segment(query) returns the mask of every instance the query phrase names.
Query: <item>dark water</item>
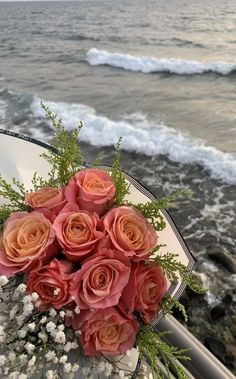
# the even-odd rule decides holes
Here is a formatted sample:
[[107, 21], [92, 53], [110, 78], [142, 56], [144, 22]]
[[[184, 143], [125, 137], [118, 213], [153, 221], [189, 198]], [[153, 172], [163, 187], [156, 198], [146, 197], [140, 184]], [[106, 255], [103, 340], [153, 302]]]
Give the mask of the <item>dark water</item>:
[[[101, 148], [105, 153], [105, 161], [110, 162], [112, 155], [112, 147], [120, 135], [123, 136], [123, 168], [139, 180], [158, 196], [166, 195], [187, 185], [194, 191], [193, 200], [178, 200], [178, 208], [171, 213], [190, 248], [198, 259], [196, 269], [210, 290], [204, 299], [191, 299], [189, 328], [205, 343], [207, 336], [213, 336], [217, 342], [224, 342], [227, 352], [218, 355], [233, 370], [232, 346], [236, 346], [233, 314], [236, 308], [236, 274], [208, 257], [209, 250], [226, 251], [235, 259], [236, 215], [235, 195], [236, 169], [236, 3], [231, 1], [158, 1], [102, 1], [0, 3], [0, 126], [50, 142], [51, 130], [40, 108], [40, 100], [46, 102], [64, 121], [68, 131], [82, 120], [85, 126], [81, 136], [85, 158], [90, 161]], [[216, 321], [212, 315], [212, 309], [222, 303], [226, 313]], [[229, 295], [230, 301], [221, 303]]]

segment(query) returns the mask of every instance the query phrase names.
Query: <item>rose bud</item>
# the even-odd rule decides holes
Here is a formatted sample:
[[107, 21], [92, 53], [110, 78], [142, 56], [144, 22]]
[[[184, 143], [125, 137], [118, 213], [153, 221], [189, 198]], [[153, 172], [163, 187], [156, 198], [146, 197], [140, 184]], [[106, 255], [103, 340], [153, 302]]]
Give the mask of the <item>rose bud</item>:
[[111, 208], [115, 194], [116, 190], [114, 185], [109, 175], [105, 171], [97, 169], [86, 169], [76, 173], [70, 180], [68, 184], [65, 188], [65, 197], [69, 203], [74, 203], [78, 204], [81, 210], [85, 210], [89, 212], [95, 212], [101, 217], [105, 212]]
[[30, 192], [26, 195], [25, 199], [25, 203], [35, 210], [39, 208], [46, 208], [58, 214], [60, 211], [64, 206], [66, 202], [63, 189], [55, 187], [46, 187], [38, 190], [34, 192]]

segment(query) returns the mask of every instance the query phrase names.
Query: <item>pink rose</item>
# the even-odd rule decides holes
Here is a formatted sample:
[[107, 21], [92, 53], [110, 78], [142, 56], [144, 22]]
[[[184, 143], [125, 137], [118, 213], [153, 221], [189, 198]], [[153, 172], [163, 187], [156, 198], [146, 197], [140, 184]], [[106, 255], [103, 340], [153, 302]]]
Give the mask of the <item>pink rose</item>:
[[105, 215], [103, 219], [104, 226], [108, 239], [103, 240], [102, 244], [111, 244], [118, 250], [122, 251], [126, 257], [131, 257], [133, 261], [138, 261], [147, 259], [151, 251], [157, 245], [157, 235], [153, 227], [143, 215], [136, 209], [125, 206], [114, 208]]
[[154, 319], [157, 314], [159, 310], [161, 301], [167, 290], [167, 281], [160, 267], [156, 266], [145, 266], [140, 263], [133, 265], [131, 272], [130, 279], [124, 291], [121, 299], [128, 310], [132, 311], [130, 312], [136, 311], [140, 312], [143, 316], [145, 323], [150, 323]]
[[81, 329], [81, 340], [85, 355], [90, 356], [99, 356], [103, 354], [114, 356], [116, 355], [125, 354], [127, 350], [131, 349], [134, 345], [139, 324], [138, 323], [133, 316], [129, 315], [114, 307], [103, 309], [95, 311], [88, 311], [87, 315], [83, 315], [83, 319], [84, 323]]
[[99, 230], [99, 225], [100, 221], [99, 217], [95, 213], [91, 214], [85, 211], [80, 211], [78, 206], [75, 204], [71, 204], [67, 203], [55, 220], [53, 225], [58, 241], [64, 250], [64, 253], [69, 260], [74, 262], [78, 262], [90, 255], [92, 251], [95, 247], [100, 238], [105, 234]]
[[114, 251], [103, 248], [99, 255], [91, 259], [87, 259], [85, 263], [83, 263], [81, 269], [74, 273], [71, 285], [70, 292], [78, 306], [82, 309], [93, 308], [97, 309], [109, 307], [119, 304], [118, 303], [124, 288], [128, 282], [130, 273], [129, 263], [119, 260], [119, 255]]
[[35, 210], [39, 208], [46, 208], [58, 214], [65, 204], [66, 202], [63, 189], [55, 187], [45, 187], [47, 188], [42, 188], [34, 192], [30, 192], [26, 195], [25, 199], [25, 203]]
[[65, 260], [59, 260], [55, 258], [51, 261], [49, 265], [43, 266], [39, 271], [31, 273], [28, 277], [27, 282], [27, 291], [30, 293], [36, 292], [39, 296], [40, 304], [39, 306], [40, 310], [47, 310], [52, 306], [57, 309], [61, 308], [65, 305], [71, 302], [71, 298], [69, 292], [70, 276], [72, 268], [72, 263]]
[[25, 212], [17, 212], [10, 215], [5, 224], [2, 241], [2, 245], [0, 255], [0, 273], [9, 276], [20, 272], [27, 273], [33, 270], [37, 270], [46, 262], [53, 258], [58, 250], [58, 246], [51, 222], [41, 213], [37, 212], [33, 212], [29, 213]]
[[68, 202], [75, 203], [79, 205], [80, 209], [85, 210], [89, 212], [96, 212], [100, 216], [104, 214], [107, 210], [111, 208], [115, 194], [116, 190], [109, 175], [105, 171], [97, 169], [85, 169], [85, 170], [77, 172], [70, 180], [68, 184], [65, 188], [65, 196]]

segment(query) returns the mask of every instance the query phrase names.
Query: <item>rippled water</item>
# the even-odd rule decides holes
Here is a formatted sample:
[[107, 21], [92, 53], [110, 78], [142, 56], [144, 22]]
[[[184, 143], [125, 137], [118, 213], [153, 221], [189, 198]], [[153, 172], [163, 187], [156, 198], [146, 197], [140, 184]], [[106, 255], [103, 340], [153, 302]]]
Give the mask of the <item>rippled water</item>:
[[[236, 3], [231, 1], [176, 1], [102, 1], [0, 3], [0, 126], [49, 142], [51, 137], [51, 130], [40, 108], [41, 99], [63, 118], [68, 131], [81, 120], [87, 125], [81, 135], [86, 160], [92, 159], [99, 150], [104, 150], [107, 163], [112, 159], [112, 147], [119, 137], [123, 135], [123, 167], [159, 196], [186, 186], [192, 187], [194, 193], [192, 201], [184, 199], [178, 201], [179, 208], [171, 212], [188, 245], [198, 258], [196, 271], [200, 272], [210, 290], [200, 307], [195, 301], [189, 325], [197, 336], [204, 341], [205, 335], [213, 335], [221, 341], [232, 339], [231, 344], [235, 344], [235, 336], [230, 332], [231, 316], [235, 310], [235, 275], [209, 259], [207, 252], [213, 244], [216, 249], [224, 249], [235, 258], [236, 215], [235, 194], [236, 172], [236, 112], [235, 108], [236, 92]], [[233, 297], [223, 322], [212, 324], [209, 311], [224, 298], [227, 293]], [[225, 335], [226, 327], [229, 334]]]

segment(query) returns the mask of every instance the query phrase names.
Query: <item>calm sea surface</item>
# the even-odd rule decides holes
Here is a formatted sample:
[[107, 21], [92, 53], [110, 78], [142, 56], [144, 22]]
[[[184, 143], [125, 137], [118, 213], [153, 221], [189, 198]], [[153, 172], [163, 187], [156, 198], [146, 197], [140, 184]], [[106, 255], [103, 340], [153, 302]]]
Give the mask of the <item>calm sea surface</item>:
[[[0, 3], [0, 127], [26, 134], [49, 143], [52, 132], [39, 106], [41, 99], [63, 119], [68, 131], [82, 120], [86, 126], [81, 134], [82, 146], [86, 159], [90, 161], [101, 148], [105, 153], [105, 161], [110, 162], [113, 147], [119, 136], [123, 136], [123, 167], [157, 195], [164, 195], [188, 185], [194, 192], [193, 200], [178, 200], [179, 209], [172, 211], [172, 215], [191, 249], [198, 259], [196, 268], [209, 288], [209, 292], [203, 300], [204, 306], [198, 307], [197, 302], [190, 310], [190, 328], [204, 343], [208, 334], [221, 342], [231, 338], [231, 344], [235, 344], [235, 336], [230, 330], [235, 310], [236, 298], [235, 290], [236, 274], [215, 263], [208, 256], [209, 250], [226, 251], [236, 259], [235, 239], [236, 235], [236, 197], [235, 193], [236, 175], [236, 2], [219, 0], [199, 1], [188, 0], [100, 1], [57, 2], [32, 2]], [[225, 317], [218, 322], [211, 320], [211, 309], [222, 302], [226, 295], [231, 295], [231, 300], [227, 307]], [[225, 336], [226, 327], [229, 334]]]

